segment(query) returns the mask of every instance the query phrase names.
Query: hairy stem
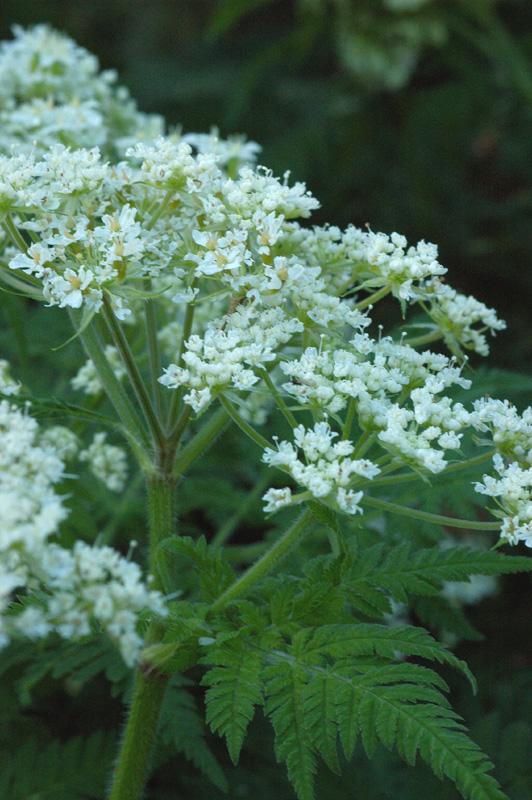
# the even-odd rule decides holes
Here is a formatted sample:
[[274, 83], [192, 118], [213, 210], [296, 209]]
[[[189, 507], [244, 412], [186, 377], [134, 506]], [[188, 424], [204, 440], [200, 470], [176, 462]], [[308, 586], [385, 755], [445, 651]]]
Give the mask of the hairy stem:
[[376, 498], [365, 495], [362, 499], [363, 503], [372, 507], [409, 517], [447, 526], [473, 530], [488, 531], [498, 531], [501, 526], [501, 522], [493, 523], [474, 521], [463, 519], [458, 519], [410, 508]]
[[104, 315], [115, 344], [119, 351], [129, 376], [132, 385], [147, 422], [154, 441], [158, 446], [162, 446], [164, 442], [164, 434], [148, 393], [126, 338], [118, 321], [111, 307], [109, 299], [104, 296]]
[[168, 594], [177, 588], [173, 585], [171, 568], [172, 556], [169, 551], [159, 548], [160, 542], [174, 534], [175, 521], [175, 495], [176, 479], [167, 473], [160, 471], [148, 476], [147, 482], [150, 522], [150, 572], [154, 576], [152, 587]]
[[263, 449], [270, 447], [270, 443], [256, 431], [239, 415], [237, 410], [227, 397], [222, 394], [219, 397], [221, 403], [228, 414], [242, 431], [248, 435], [257, 445]]
[[[135, 409], [113, 371], [105, 355], [103, 348], [93, 322], [84, 329], [80, 337], [88, 356], [92, 361], [97, 371], [104, 388], [120, 419], [126, 429], [139, 445], [146, 447], [149, 443], [147, 433], [138, 416]], [[71, 316], [75, 328], [76, 326], [73, 317]]]
[[[134, 693], [119, 754], [108, 800], [140, 800], [149, 771], [149, 764], [154, 742], [161, 705], [170, 676], [161, 674], [156, 670], [141, 663], [138, 668]], [[175, 479], [161, 468], [147, 477], [150, 532], [150, 571], [153, 576], [152, 588], [168, 593], [176, 587], [172, 585], [171, 554], [157, 547], [162, 540], [172, 535], [174, 530], [175, 492]], [[150, 625], [146, 637], [147, 644], [160, 641], [160, 621], [154, 620]], [[164, 455], [158, 454], [158, 461], [164, 460]]]
[[138, 670], [133, 698], [128, 717], [120, 752], [113, 775], [111, 789], [107, 800], [141, 800], [148, 771], [161, 705], [170, 676], [160, 674], [156, 671], [147, 669], [141, 665]]
[[313, 526], [315, 519], [311, 511], [307, 510], [302, 515], [283, 536], [276, 541], [270, 549], [223, 593], [211, 606], [210, 615], [215, 615], [227, 604], [245, 595], [279, 564], [282, 559], [301, 542]]
[[[162, 419], [164, 403], [163, 390], [163, 386], [158, 380], [162, 371], [157, 333], [156, 310], [153, 298], [147, 298], [145, 301], [145, 313], [146, 333], [148, 348], [153, 392], [156, 412], [159, 419]], [[151, 281], [147, 278], [144, 282], [145, 289], [148, 293], [151, 289]]]
[[224, 408], [221, 408], [210, 417], [208, 421], [187, 443], [179, 452], [175, 461], [173, 469], [174, 476], [178, 478], [184, 475], [194, 461], [206, 450], [229, 423], [230, 417]]

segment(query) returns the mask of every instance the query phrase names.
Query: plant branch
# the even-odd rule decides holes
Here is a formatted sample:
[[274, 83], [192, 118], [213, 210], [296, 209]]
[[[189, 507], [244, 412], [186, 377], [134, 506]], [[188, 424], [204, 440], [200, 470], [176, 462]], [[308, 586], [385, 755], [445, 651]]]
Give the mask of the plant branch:
[[245, 595], [276, 567], [285, 556], [298, 545], [311, 529], [315, 522], [315, 518], [310, 510], [306, 510], [285, 534], [275, 542], [269, 550], [224, 592], [212, 605], [209, 614], [213, 615], [219, 612], [229, 603]]
[[104, 294], [104, 315], [116, 346], [119, 351], [129, 376], [132, 385], [147, 422], [154, 441], [160, 447], [164, 447], [164, 434], [141, 376], [127, 340], [117, 319], [111, 307], [109, 299]]
[[443, 525], [449, 527], [454, 527], [473, 530], [488, 531], [496, 531], [500, 530], [501, 522], [493, 523], [474, 521], [463, 519], [458, 519], [410, 508], [376, 498], [364, 495], [361, 502], [366, 505], [403, 516]]

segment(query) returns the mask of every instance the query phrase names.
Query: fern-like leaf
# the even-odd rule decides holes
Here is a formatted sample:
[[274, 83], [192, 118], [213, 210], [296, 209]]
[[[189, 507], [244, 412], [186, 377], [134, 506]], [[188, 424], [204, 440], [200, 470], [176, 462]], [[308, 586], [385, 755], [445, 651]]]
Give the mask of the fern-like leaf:
[[159, 722], [159, 728], [162, 742], [171, 746], [173, 750], [181, 752], [216, 786], [223, 792], [227, 792], [227, 781], [220, 765], [210, 749], [205, 739], [205, 723], [198, 711], [194, 698], [185, 687], [190, 683], [182, 676], [177, 676], [173, 683], [166, 692]]
[[247, 727], [254, 715], [254, 707], [263, 703], [261, 676], [262, 654], [247, 647], [240, 638], [233, 638], [226, 641], [211, 651], [204, 661], [215, 666], [209, 670], [203, 678], [202, 683], [209, 686], [205, 699], [207, 706], [207, 720], [212, 730], [225, 736], [229, 753], [233, 763], [237, 763]]
[[526, 557], [505, 555], [497, 551], [488, 551], [465, 547], [456, 547], [445, 550], [435, 547], [412, 553], [408, 542], [394, 548], [384, 557], [383, 545], [376, 545], [360, 553], [347, 581], [347, 594], [354, 605], [365, 613], [380, 613], [386, 610], [387, 594], [400, 602], [407, 603], [408, 595], [431, 596], [440, 593], [444, 581], [467, 581], [471, 575], [498, 575], [532, 570], [532, 559]]
[[305, 717], [303, 692], [308, 680], [306, 671], [297, 665], [288, 661], [266, 668], [265, 675], [267, 680], [265, 691], [268, 698], [265, 705], [265, 713], [269, 714], [275, 731], [275, 752], [278, 761], [286, 761], [288, 776], [301, 800], [314, 800], [313, 782], [316, 769], [316, 761], [315, 750], [306, 723]]
[[103, 798], [110, 767], [115, 751], [115, 736], [106, 732], [98, 732], [87, 738], [77, 737], [64, 743], [54, 741], [44, 747], [38, 738], [28, 740], [26, 744], [15, 752], [3, 754], [0, 766], [0, 796], [10, 800], [32, 800], [37, 797], [41, 800], [92, 800]]
[[[271, 714], [276, 736], [276, 752], [278, 759], [287, 761], [289, 776], [301, 800], [311, 800], [316, 752], [323, 756], [330, 766], [336, 766], [335, 748], [337, 731], [347, 756], [351, 756], [356, 737], [360, 735], [367, 754], [371, 757], [380, 741], [388, 749], [396, 748], [404, 760], [413, 765], [418, 754], [428, 763], [438, 777], [450, 777], [466, 800], [507, 800], [493, 777], [488, 774], [492, 765], [476, 744], [468, 738], [460, 718], [451, 710], [447, 701], [436, 687], [441, 680], [431, 670], [407, 663], [397, 662], [379, 666], [366, 662], [358, 663], [351, 657], [333, 664], [316, 663], [316, 650], [303, 651], [299, 642], [290, 654], [271, 652], [269, 660], [278, 662], [265, 670], [269, 679], [266, 685], [267, 702], [264, 709]], [[318, 717], [320, 711], [326, 716], [323, 720]]]
[[416, 656], [448, 664], [462, 671], [468, 678], [475, 690], [476, 682], [466, 663], [458, 658], [443, 645], [437, 641], [424, 629], [411, 626], [403, 626], [392, 628], [382, 625], [366, 624], [356, 625], [327, 625], [314, 630], [302, 630], [293, 637], [293, 651], [296, 656], [304, 652], [307, 659], [311, 653], [315, 656], [325, 656], [335, 659], [377, 654], [393, 660], [399, 653], [405, 656]]
[[210, 548], [204, 536], [197, 540], [187, 537], [170, 537], [162, 541], [159, 546], [163, 549], [187, 556], [195, 563], [200, 577], [201, 597], [206, 602], [212, 602], [224, 592], [235, 580], [235, 575], [233, 569], [224, 559], [221, 553]]

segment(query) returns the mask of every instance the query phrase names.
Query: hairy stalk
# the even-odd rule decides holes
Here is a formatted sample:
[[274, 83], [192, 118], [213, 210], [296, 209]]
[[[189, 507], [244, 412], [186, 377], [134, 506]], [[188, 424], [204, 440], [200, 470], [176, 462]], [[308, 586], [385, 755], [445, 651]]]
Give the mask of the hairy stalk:
[[[117, 378], [107, 359], [93, 322], [84, 329], [80, 337], [88, 356], [92, 361], [97, 371], [104, 388], [120, 419], [127, 431], [136, 441], [138, 445], [144, 448], [149, 447], [149, 439], [147, 433], [140, 420], [135, 409]], [[75, 329], [77, 327], [72, 314], [71, 318]]]
[[[156, 412], [159, 419], [163, 418], [164, 399], [163, 394], [163, 388], [158, 379], [162, 373], [159, 346], [157, 335], [157, 329], [155, 305], [153, 298], [147, 298], [145, 301], [145, 313], [146, 335], [148, 347], [153, 392]], [[148, 293], [151, 289], [151, 280], [147, 279], [144, 282], [145, 289]]]
[[[149, 763], [154, 744], [160, 710], [170, 676], [161, 674], [156, 670], [141, 663], [138, 668], [133, 698], [128, 717], [108, 800], [140, 800], [149, 771]], [[157, 547], [162, 540], [172, 535], [174, 528], [175, 496], [176, 479], [161, 467], [155, 472], [147, 476], [150, 531], [150, 571], [153, 576], [152, 587], [167, 593], [176, 588], [172, 583], [171, 554]], [[146, 642], [153, 643], [160, 640], [160, 623], [154, 620], [147, 631]], [[158, 464], [164, 462], [164, 453], [158, 453]]]
[[173, 466], [173, 474], [177, 479], [184, 475], [194, 461], [208, 448], [219, 434], [220, 434], [230, 421], [230, 417], [224, 408], [221, 408], [212, 415], [208, 421], [188, 442], [179, 452]]
[[126, 338], [118, 321], [112, 309], [108, 298], [104, 295], [104, 315], [115, 344], [120, 354], [129, 376], [132, 385], [147, 422], [154, 441], [160, 447], [164, 445], [164, 434], [148, 393]]
[[174, 532], [175, 495], [176, 479], [162, 469], [147, 477], [147, 483], [150, 519], [150, 572], [154, 577], [152, 587], [168, 594], [176, 588], [172, 583], [171, 566], [171, 553], [158, 547], [161, 541], [171, 536]]
[[[183, 358], [186, 343], [191, 334], [195, 309], [195, 304], [192, 302], [187, 305], [180, 347], [177, 365], [181, 366], [183, 362]], [[167, 429], [172, 430], [175, 425], [180, 409], [183, 390], [182, 386], [179, 389], [174, 391], [169, 411], [167, 422]]]
[[447, 526], [473, 530], [488, 531], [497, 531], [501, 528], [501, 523], [477, 522], [465, 519], [458, 519], [410, 508], [376, 498], [365, 495], [362, 499], [362, 503], [369, 506], [412, 518]]
[[107, 800], [138, 800], [142, 797], [155, 737], [161, 705], [170, 676], [148, 669], [142, 665], [138, 668], [133, 698], [128, 717], [120, 752], [112, 778], [112, 784]]
[[224, 394], [220, 394], [219, 399], [228, 414], [242, 431], [248, 435], [257, 445], [263, 449], [271, 446], [270, 443], [256, 431], [244, 420], [243, 420], [234, 406]]
[[355, 309], [362, 310], [371, 306], [378, 301], [383, 298], [390, 293], [391, 289], [391, 285], [385, 285], [379, 290], [370, 295], [366, 298], [353, 306]]
[[209, 614], [214, 615], [220, 611], [227, 604], [245, 595], [279, 564], [282, 559], [299, 544], [312, 528], [315, 520], [311, 510], [306, 510], [302, 515], [283, 536], [276, 541], [269, 550], [224, 592], [212, 605]]

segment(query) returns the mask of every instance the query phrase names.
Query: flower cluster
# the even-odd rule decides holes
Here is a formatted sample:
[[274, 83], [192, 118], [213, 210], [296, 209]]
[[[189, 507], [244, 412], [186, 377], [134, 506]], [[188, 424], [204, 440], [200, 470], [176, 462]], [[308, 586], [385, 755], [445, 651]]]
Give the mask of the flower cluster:
[[106, 443], [106, 433], [100, 432], [94, 435], [93, 441], [89, 447], [81, 452], [79, 457], [81, 461], [87, 461], [90, 471], [113, 492], [121, 492], [126, 482], [128, 473], [126, 454], [122, 448]]
[[501, 527], [501, 537], [506, 539], [511, 545], [523, 540], [527, 546], [532, 547], [532, 468], [523, 468], [516, 462], [506, 463], [498, 452], [493, 458], [495, 471], [499, 477], [484, 475], [483, 481], [475, 484], [475, 490], [481, 494], [496, 498], [499, 509], [492, 510], [493, 514], [503, 519], [503, 523]]
[[[87, 359], [86, 363], [82, 365], [70, 383], [74, 389], [81, 391], [88, 395], [98, 396], [104, 390], [96, 368], [91, 359]], [[120, 357], [118, 350], [112, 345], [106, 345], [104, 349], [104, 354], [116, 377], [120, 381], [125, 377], [126, 371]]]
[[493, 460], [496, 477], [484, 474], [483, 481], [475, 484], [475, 490], [485, 496], [496, 498], [498, 509], [490, 509], [494, 515], [502, 519], [501, 536], [511, 544], [524, 541], [526, 545], [532, 547], [532, 407], [528, 407], [520, 415], [515, 407], [507, 401], [484, 398], [476, 402], [473, 423], [477, 431], [490, 433], [490, 437], [497, 450]]
[[[368, 459], [352, 459], [348, 457], [356, 450], [350, 441], [341, 440], [333, 444], [333, 439], [339, 435], [325, 422], [319, 422], [311, 429], [306, 429], [300, 424], [294, 431], [294, 441], [296, 446], [286, 441], [277, 442], [277, 449], [266, 448], [263, 455], [263, 461], [271, 466], [275, 466], [288, 472], [298, 483], [307, 488], [310, 495], [317, 498], [326, 498], [339, 509], [351, 515], [362, 511], [359, 504], [363, 495], [362, 491], [355, 492], [350, 486], [355, 478], [371, 479], [381, 472], [379, 467]], [[262, 497], [266, 502], [265, 511], [270, 512], [289, 504], [294, 500], [289, 487], [282, 489], [271, 489]], [[303, 453], [304, 461], [300, 457], [298, 449]]]
[[131, 142], [155, 137], [164, 130], [161, 116], [141, 114], [125, 88], [116, 86], [117, 74], [111, 70], [100, 72], [97, 58], [68, 37], [44, 25], [38, 25], [28, 30], [14, 26], [14, 40], [0, 43], [0, 151], [9, 153], [14, 143], [21, 153], [44, 149], [58, 142], [68, 146], [81, 147], [99, 146], [111, 155], [124, 150]]
[[[161, 593], [149, 589], [142, 579], [140, 568], [109, 547], [97, 547], [78, 540], [71, 551], [50, 540], [68, 513], [54, 487], [65, 477], [63, 458], [72, 454], [73, 442], [64, 429], [41, 432], [35, 420], [4, 399], [0, 405], [0, 646], [6, 646], [12, 637], [23, 636], [32, 639], [44, 638], [54, 632], [66, 639], [75, 639], [89, 635], [95, 626], [99, 626], [116, 642], [127, 664], [132, 665], [139, 658], [143, 640], [138, 631], [138, 615], [144, 611], [165, 616], [166, 610]], [[11, 613], [6, 615], [14, 589], [28, 593], [27, 603], [14, 605]], [[55, 448], [61, 441], [61, 451]]]

